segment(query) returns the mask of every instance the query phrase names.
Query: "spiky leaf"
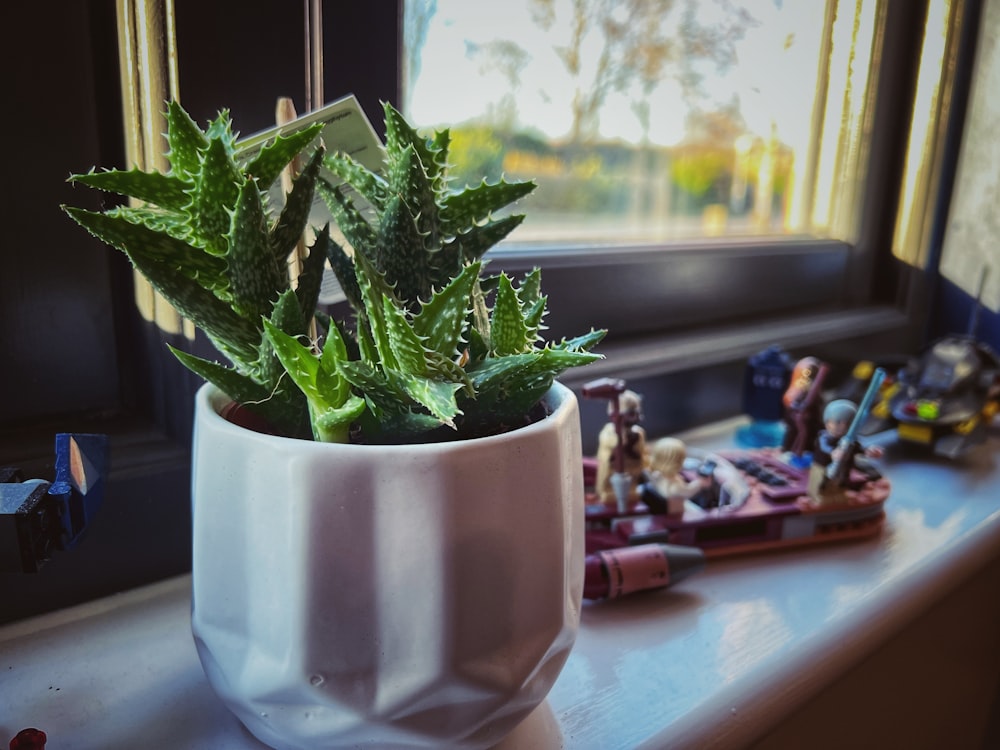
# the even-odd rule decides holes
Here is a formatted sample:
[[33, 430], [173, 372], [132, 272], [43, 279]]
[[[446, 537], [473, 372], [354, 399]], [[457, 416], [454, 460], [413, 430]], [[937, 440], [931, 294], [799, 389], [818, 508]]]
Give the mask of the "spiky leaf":
[[439, 254], [441, 256], [436, 262], [443, 267], [447, 267], [453, 264], [465, 264], [481, 259], [484, 254], [513, 231], [524, 219], [524, 215], [514, 215], [492, 221], [485, 224], [470, 227], [467, 232], [461, 233], [445, 244]]
[[442, 141], [438, 139], [430, 141], [421, 136], [406, 121], [400, 112], [388, 102], [383, 102], [386, 131], [386, 151], [390, 161], [403, 152], [408, 146], [414, 149], [417, 156], [426, 169], [429, 179], [440, 188], [440, 178], [445, 165], [444, 160], [445, 156], [441, 149]]
[[387, 295], [383, 295], [383, 318], [385, 326], [386, 338], [391, 351], [392, 368], [408, 375], [426, 375], [427, 369], [423, 343], [413, 329], [400, 307]]
[[461, 413], [455, 398], [455, 392], [462, 388], [462, 384], [440, 381], [433, 378], [419, 377], [415, 375], [401, 376], [401, 381], [406, 392], [409, 396], [426, 409], [442, 424], [455, 429], [454, 418]]
[[[364, 305], [363, 311], [366, 331], [369, 335], [377, 360], [381, 362], [385, 369], [392, 370], [398, 369], [389, 336], [383, 299], [392, 296], [393, 292], [381, 274], [377, 272], [372, 263], [364, 255], [356, 255], [354, 265], [358, 283]], [[362, 352], [366, 352], [364, 342], [362, 342]]]
[[382, 177], [359, 163], [346, 153], [338, 152], [325, 158], [324, 165], [333, 174], [341, 179], [377, 210], [381, 211], [391, 194], [390, 189]]
[[316, 182], [322, 164], [323, 148], [318, 148], [303, 170], [294, 180], [292, 190], [287, 196], [285, 204], [276, 223], [270, 231], [269, 239], [276, 262], [280, 265], [284, 264], [304, 232], [313, 203]]
[[234, 309], [240, 314], [251, 319], [269, 316], [274, 302], [279, 292], [288, 286], [287, 274], [283, 265], [277, 263], [272, 252], [266, 225], [266, 217], [259, 192], [254, 181], [245, 181], [241, 187], [231, 222], [231, 232], [224, 244], [228, 245], [227, 268]]
[[323, 358], [316, 357], [311, 350], [267, 321], [264, 325], [266, 335], [289, 376], [305, 395], [308, 403], [313, 434], [315, 439], [330, 442], [347, 442], [351, 422], [359, 416], [364, 407], [364, 400], [350, 394], [346, 383], [338, 372], [339, 358], [344, 355], [345, 349], [334, 340], [324, 349]]
[[537, 187], [533, 181], [513, 182], [502, 181], [494, 184], [484, 183], [460, 192], [451, 194], [444, 198], [441, 215], [442, 229], [446, 234], [455, 234], [467, 227], [487, 219], [494, 213], [531, 193]]
[[175, 101], [171, 100], [168, 104], [166, 117], [167, 121], [167, 136], [168, 148], [167, 157], [170, 163], [172, 172], [187, 181], [193, 180], [200, 170], [201, 153], [208, 145], [208, 140], [205, 135], [185, 110]]
[[390, 380], [386, 374], [365, 361], [348, 361], [341, 364], [340, 372], [355, 388], [364, 393], [373, 413], [380, 422], [388, 413], [401, 414], [411, 409], [416, 405], [397, 382]]
[[244, 171], [255, 179], [260, 189], [265, 190], [279, 177], [283, 169], [315, 139], [324, 126], [321, 121], [288, 136], [279, 136], [263, 145], [260, 149], [245, 165]]
[[447, 357], [457, 354], [459, 345], [463, 342], [465, 322], [468, 318], [471, 307], [471, 295], [482, 265], [475, 263], [468, 266], [446, 286], [425, 303], [413, 321], [414, 330], [426, 341], [426, 347]]
[[126, 253], [135, 267], [177, 310], [205, 332], [226, 356], [242, 362], [254, 362], [259, 334], [254, 325], [234, 312], [228, 305], [198, 283], [200, 275], [218, 275], [220, 261], [168, 235], [156, 232], [144, 226], [133, 224], [121, 216], [109, 213], [102, 214], [65, 206], [64, 210], [78, 223], [99, 239]]
[[344, 294], [352, 309], [359, 311], [363, 309], [364, 305], [355, 270], [353, 260], [337, 242], [329, 238], [327, 244], [327, 258]]
[[262, 417], [278, 432], [291, 436], [301, 437], [308, 433], [308, 418], [305, 399], [297, 392], [288, 393], [283, 396], [274, 392], [238, 371], [184, 352], [171, 346], [170, 350], [185, 367], [214, 385], [233, 400], [245, 406]]
[[388, 203], [382, 215], [376, 242], [378, 255], [375, 261], [375, 266], [395, 289], [396, 296], [410, 309], [415, 311], [418, 307], [420, 300], [429, 298], [434, 280], [427, 263], [423, 242], [409, 207], [403, 199], [394, 196]]
[[351, 198], [346, 195], [343, 188], [334, 187], [321, 178], [317, 186], [321, 196], [328, 207], [337, 225], [347, 241], [356, 252], [365, 253], [373, 260], [375, 256], [376, 233], [362, 213], [356, 206]]
[[[269, 321], [271, 325], [290, 336], [306, 335], [307, 328], [295, 293], [287, 289], [279, 296], [270, 313]], [[283, 377], [284, 369], [274, 350], [269, 337], [262, 335], [258, 349], [259, 355], [252, 372], [257, 380], [272, 389], [284, 390], [290, 387]]]
[[295, 293], [299, 303], [300, 312], [303, 320], [308, 324], [308, 320], [316, 309], [322, 284], [325, 261], [329, 253], [329, 247], [332, 243], [327, 224], [316, 236], [315, 240], [309, 249], [309, 253], [304, 262], [298, 278]]
[[533, 338], [523, 316], [520, 302], [509, 278], [506, 274], [501, 274], [496, 299], [491, 318], [491, 345], [494, 356], [503, 356], [523, 353], [532, 347]]
[[133, 169], [128, 171], [114, 170], [75, 175], [70, 178], [70, 182], [78, 182], [103, 191], [121, 194], [149, 203], [173, 210], [180, 210], [188, 204], [190, 199], [186, 192], [192, 185], [179, 177], [155, 172], [144, 172], [138, 169]]
[[226, 239], [230, 226], [230, 213], [238, 198], [243, 182], [222, 140], [211, 140], [204, 152], [201, 168], [194, 182], [192, 193], [192, 206], [190, 212], [193, 231], [209, 252], [216, 255], [225, 255], [228, 249]]
[[[426, 262], [425, 252], [437, 250], [441, 241], [439, 211], [436, 195], [425, 170], [412, 145], [408, 144], [390, 164], [389, 185], [394, 195], [405, 203], [413, 222], [423, 251], [418, 257], [422, 264]], [[391, 203], [387, 203], [383, 212], [388, 210]]]

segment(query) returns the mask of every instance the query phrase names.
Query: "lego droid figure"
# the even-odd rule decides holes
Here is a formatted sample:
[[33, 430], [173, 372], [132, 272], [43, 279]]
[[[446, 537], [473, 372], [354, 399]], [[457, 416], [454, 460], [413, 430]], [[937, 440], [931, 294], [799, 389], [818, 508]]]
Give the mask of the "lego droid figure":
[[[611, 420], [605, 424], [598, 436], [596, 491], [601, 502], [611, 505], [633, 505], [639, 501], [638, 486], [642, 480], [646, 466], [646, 432], [640, 424], [642, 419], [641, 396], [630, 390], [626, 390], [617, 395], [617, 405], [609, 402], [608, 413]], [[616, 490], [615, 483], [620, 485]]]

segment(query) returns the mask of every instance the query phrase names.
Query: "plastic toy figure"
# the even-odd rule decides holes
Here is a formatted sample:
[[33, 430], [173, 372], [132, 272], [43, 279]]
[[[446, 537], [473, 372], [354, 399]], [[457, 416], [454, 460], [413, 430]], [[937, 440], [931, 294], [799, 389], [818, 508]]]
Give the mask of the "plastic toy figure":
[[[817, 497], [809, 493], [810, 472], [777, 448], [707, 452], [690, 447], [673, 437], [651, 442], [645, 473], [637, 451], [633, 456], [633, 474], [625, 471], [625, 451], [616, 454], [615, 447], [627, 445], [625, 426], [628, 422], [639, 429], [633, 443], [645, 445], [645, 435], [637, 423], [641, 416], [637, 400], [631, 419], [619, 412], [619, 397], [626, 394], [624, 380], [604, 378], [583, 386], [584, 397], [608, 398], [611, 424], [602, 430], [600, 457], [582, 457], [585, 488], [585, 547], [587, 554], [656, 543], [700, 548], [707, 557], [754, 553], [783, 548], [867, 538], [879, 533], [885, 522], [884, 504], [890, 495], [890, 481], [881, 475], [864, 473], [854, 466], [862, 450], [856, 441], [857, 426], [871, 408], [872, 396], [867, 392], [854, 418], [840, 416], [849, 426], [831, 423], [827, 443], [831, 460], [827, 464], [838, 467]], [[614, 476], [624, 480], [625, 501], [642, 473], [636, 499], [615, 505]], [[886, 375], [883, 370], [875, 370], [873, 395]], [[629, 398], [622, 398], [621, 412], [627, 411]], [[873, 458], [880, 452], [877, 447], [866, 452]]]
[[639, 501], [638, 486], [642, 480], [646, 466], [646, 432], [640, 424], [642, 419], [641, 396], [630, 390], [624, 390], [609, 400], [608, 412], [610, 420], [602, 429], [598, 437], [596, 489], [600, 500], [606, 504], [617, 505], [622, 511]]
[[748, 361], [743, 384], [743, 410], [752, 420], [750, 424], [738, 430], [736, 437], [739, 444], [750, 447], [771, 447], [781, 445], [784, 428], [782, 421], [783, 406], [782, 401], [783, 394], [788, 386], [793, 368], [791, 357], [779, 346], [774, 345], [752, 356]]
[[677, 438], [668, 437], [657, 440], [653, 445], [650, 455], [650, 470], [645, 481], [640, 487], [641, 498], [653, 514], [683, 514], [685, 501], [710, 488], [713, 480], [713, 473], [710, 469], [704, 472], [699, 471], [694, 479], [689, 480], [681, 472], [688, 453], [685, 444]]
[[839, 399], [828, 404], [823, 413], [824, 429], [817, 435], [809, 481], [809, 495], [822, 504], [841, 502], [845, 490], [854, 488], [851, 473], [857, 469], [863, 475], [862, 482], [878, 479], [881, 475], [871, 465], [864, 461], [862, 457], [876, 458], [882, 456], [882, 449], [877, 446], [863, 447], [857, 438], [857, 433], [867, 417], [873, 400], [884, 379], [884, 372], [880, 369], [874, 373], [868, 390], [860, 407], [845, 399]]
[[948, 336], [935, 342], [922, 356], [899, 372], [899, 389], [891, 403], [891, 414], [897, 425], [897, 436], [903, 443], [929, 447], [935, 454], [955, 459], [974, 446], [985, 442], [990, 424], [1000, 409], [1000, 356], [984, 342], [976, 340], [972, 333], [976, 325], [973, 320], [968, 334]]
[[805, 357], [797, 362], [793, 370], [790, 385], [782, 397], [786, 429], [781, 449], [790, 452], [798, 459], [804, 459], [807, 447], [814, 444], [822, 424], [822, 387], [830, 366], [814, 357]]

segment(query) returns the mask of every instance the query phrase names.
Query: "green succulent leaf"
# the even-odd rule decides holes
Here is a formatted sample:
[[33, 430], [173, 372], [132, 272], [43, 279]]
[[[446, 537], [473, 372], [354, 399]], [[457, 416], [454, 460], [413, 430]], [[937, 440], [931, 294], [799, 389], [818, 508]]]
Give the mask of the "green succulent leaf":
[[364, 361], [353, 360], [342, 363], [340, 373], [359, 391], [363, 393], [375, 418], [381, 423], [390, 414], [402, 414], [412, 409], [415, 404], [398, 382], [389, 378], [385, 372]]
[[226, 239], [230, 229], [230, 214], [240, 194], [241, 188], [245, 183], [238, 172], [224, 143], [217, 139], [211, 141], [205, 150], [200, 171], [194, 183], [191, 208], [192, 228], [196, 236], [209, 252], [215, 255], [225, 255], [228, 249]]
[[[384, 298], [392, 298], [393, 292], [381, 274], [377, 272], [369, 260], [364, 255], [356, 255], [354, 264], [358, 283], [364, 305], [364, 316], [365, 328], [370, 337], [376, 359], [388, 370], [395, 370], [399, 368], [389, 336], [388, 323], [385, 318]], [[366, 351], [362, 344], [362, 352]]]
[[277, 263], [272, 252], [260, 193], [253, 181], [246, 181], [242, 185], [231, 221], [231, 232], [224, 244], [228, 245], [227, 269], [234, 310], [239, 314], [254, 320], [269, 316], [278, 293], [288, 287], [287, 272], [284, 265]]
[[531, 349], [533, 342], [533, 335], [524, 319], [520, 301], [507, 274], [501, 274], [496, 299], [491, 318], [491, 345], [494, 356], [502, 356], [520, 354]]
[[283, 265], [303, 234], [307, 224], [312, 206], [316, 183], [322, 162], [323, 150], [321, 146], [316, 150], [308, 163], [293, 183], [292, 191], [287, 195], [285, 204], [277, 221], [271, 230], [269, 239], [274, 257], [279, 265]]
[[569, 351], [580, 351], [584, 352], [588, 351], [599, 343], [605, 336], [607, 331], [603, 329], [591, 330], [590, 332], [571, 338], [565, 338], [559, 343], [554, 345], [554, 348]]
[[298, 278], [295, 293], [299, 303], [300, 313], [306, 324], [316, 309], [321, 289], [325, 262], [329, 254], [332, 241], [329, 234], [329, 224], [318, 232], [305, 260]]
[[236, 370], [195, 356], [168, 345], [171, 351], [184, 366], [218, 388], [233, 400], [245, 406], [262, 417], [274, 428], [284, 434], [300, 437], [307, 428], [307, 415], [305, 399], [297, 392], [282, 397], [271, 390]]
[[[272, 326], [291, 336], [305, 335], [307, 327], [302, 315], [296, 295], [292, 290], [286, 290], [277, 299], [272, 308], [269, 319]], [[262, 329], [260, 343], [258, 348], [259, 356], [255, 366], [254, 375], [258, 381], [273, 389], [287, 389], [290, 385], [283, 379], [284, 369], [273, 348], [270, 338], [263, 334]]]
[[474, 263], [464, 268], [460, 274], [422, 306], [420, 312], [413, 318], [413, 326], [418, 335], [425, 340], [428, 348], [447, 357], [457, 355], [459, 346], [463, 343], [465, 331], [465, 322], [468, 318], [471, 307], [471, 295], [481, 268], [481, 263]]
[[468, 188], [461, 192], [451, 194], [444, 198], [442, 210], [442, 230], [447, 234], [455, 234], [467, 227], [487, 219], [494, 213], [531, 193], [537, 187], [533, 181], [515, 182], [502, 181], [494, 184], [484, 182], [476, 187]]
[[401, 375], [400, 379], [404, 389], [411, 398], [425, 408], [442, 424], [454, 429], [455, 425], [454, 418], [462, 412], [457, 405], [455, 393], [464, 386], [460, 383], [447, 382], [425, 377], [421, 377], [414, 375]]
[[314, 439], [324, 442], [349, 443], [351, 426], [364, 412], [367, 403], [361, 398], [353, 395], [340, 407], [329, 407], [322, 411], [315, 411], [311, 413], [311, 421]]
[[484, 254], [513, 231], [524, 219], [524, 215], [514, 215], [491, 221], [485, 224], [472, 226], [466, 231], [455, 236], [449, 241], [445, 243], [440, 252], [440, 258], [437, 262], [443, 267], [447, 267], [452, 264], [459, 264], [463, 265], [481, 259]]
[[317, 186], [321, 196], [328, 207], [334, 220], [348, 242], [356, 253], [365, 253], [374, 261], [374, 249], [376, 241], [376, 232], [350, 197], [346, 195], [343, 187], [334, 187], [328, 182], [321, 178]]
[[446, 193], [447, 183], [448, 154], [451, 142], [450, 131], [446, 128], [434, 133], [429, 143], [429, 149], [432, 159], [432, 164], [425, 163], [425, 168], [436, 193], [440, 195]]
[[391, 194], [389, 187], [382, 177], [359, 163], [346, 153], [340, 152], [327, 156], [324, 161], [324, 166], [333, 174], [341, 179], [377, 210], [381, 211]]
[[[253, 177], [261, 190], [266, 190], [280, 175], [283, 169], [311, 143], [315, 140], [324, 126], [321, 121], [288, 136], [280, 135], [262, 146], [246, 163], [244, 167], [245, 173]], [[236, 158], [241, 158], [238, 152]]]
[[350, 426], [364, 408], [364, 400], [351, 394], [348, 386], [338, 371], [339, 361], [346, 351], [342, 344], [334, 341], [325, 347], [322, 357], [318, 357], [294, 337], [286, 334], [265, 319], [264, 324], [265, 333], [289, 376], [304, 394], [308, 403], [314, 439], [330, 442], [347, 442]]
[[518, 287], [518, 296], [524, 306], [529, 307], [542, 298], [541, 291], [541, 268], [535, 267], [523, 277]]
[[428, 376], [434, 379], [458, 384], [468, 398], [474, 398], [476, 394], [471, 379], [461, 364], [437, 352], [427, 350], [426, 355], [426, 364]]
[[134, 263], [140, 258], [146, 258], [175, 266], [175, 273], [193, 281], [206, 281], [211, 285], [224, 284], [225, 262], [165, 232], [150, 228], [141, 222], [142, 215], [133, 209], [122, 207], [100, 213], [74, 207], [62, 206], [67, 214], [94, 236], [111, 246], [128, 254]]
[[210, 121], [205, 130], [205, 134], [209, 141], [217, 141], [221, 143], [228, 155], [232, 157], [235, 153], [235, 144], [236, 136], [232, 129], [232, 122], [229, 109], [223, 109], [218, 112], [217, 116]]
[[392, 354], [393, 369], [397, 369], [408, 375], [426, 375], [427, 371], [425, 352], [423, 343], [413, 329], [405, 314], [389, 296], [383, 295], [383, 319], [385, 323], [386, 338]]
[[204, 275], [218, 278], [221, 261], [170, 236], [133, 223], [114, 213], [96, 213], [73, 207], [63, 207], [69, 216], [99, 239], [125, 253], [136, 268], [177, 310], [205, 332], [226, 356], [244, 363], [255, 361], [259, 332], [253, 324], [233, 311], [230, 307], [197, 281]]
[[375, 263], [376, 267], [395, 289], [395, 296], [411, 310], [416, 311], [421, 300], [429, 297], [433, 282], [422, 239], [408, 205], [402, 198], [394, 197], [388, 203], [382, 215], [376, 242], [378, 254]]
[[406, 121], [400, 112], [388, 102], [383, 102], [386, 131], [386, 153], [390, 162], [405, 150], [408, 146], [413, 148], [420, 161], [426, 168], [429, 179], [439, 187], [444, 167], [444, 158], [441, 151], [442, 139], [430, 141], [420, 135]]
[[191, 200], [186, 191], [191, 188], [192, 184], [177, 176], [164, 174], [157, 172], [144, 172], [138, 169], [133, 169], [128, 171], [112, 170], [70, 176], [70, 182], [78, 182], [103, 191], [121, 194], [149, 203], [177, 211], [182, 210]]
[[168, 148], [167, 157], [170, 163], [172, 173], [186, 181], [193, 181], [200, 171], [201, 152], [208, 147], [208, 139], [194, 121], [178, 102], [171, 100], [168, 104], [166, 117], [167, 121], [167, 136]]
[[524, 415], [551, 386], [556, 376], [568, 368], [585, 365], [602, 357], [597, 354], [553, 348], [547, 348], [527, 353], [488, 359], [468, 371], [477, 392], [477, 403], [483, 412], [491, 411], [508, 418], [518, 414]]
[[341, 373], [341, 367], [350, 360], [346, 344], [337, 326], [330, 326], [320, 359], [320, 366], [317, 377], [317, 385], [331, 404], [345, 404], [351, 395], [350, 382], [345, 379]]
[[[422, 266], [427, 262], [426, 252], [436, 250], [441, 242], [437, 197], [428, 178], [424, 165], [420, 160], [411, 144], [407, 144], [397, 158], [390, 163], [389, 184], [394, 196], [405, 204], [419, 238], [410, 240], [415, 243], [419, 241], [419, 250], [414, 246], [413, 251]], [[385, 203], [384, 212], [389, 210], [391, 203]]]
[[364, 305], [355, 269], [353, 260], [337, 242], [330, 237], [327, 244], [327, 258], [334, 273], [352, 309], [357, 310], [362, 310]]

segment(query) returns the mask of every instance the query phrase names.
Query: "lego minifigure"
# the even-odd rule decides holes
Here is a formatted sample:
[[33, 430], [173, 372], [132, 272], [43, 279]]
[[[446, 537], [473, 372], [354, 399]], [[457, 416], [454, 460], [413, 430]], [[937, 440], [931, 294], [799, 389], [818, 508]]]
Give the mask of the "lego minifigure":
[[822, 423], [822, 386], [829, 368], [827, 364], [813, 357], [805, 357], [797, 362], [793, 370], [790, 384], [783, 396], [785, 431], [782, 449], [791, 453], [797, 458], [802, 458], [808, 446], [814, 444]]
[[878, 458], [883, 454], [880, 446], [863, 447], [852, 434], [859, 412], [858, 408], [851, 400], [839, 399], [828, 404], [823, 413], [824, 429], [819, 432], [813, 453], [809, 484], [809, 494], [816, 500], [828, 500], [847, 487], [852, 467], [862, 471], [868, 479], [878, 478], [879, 473], [860, 457]]
[[680, 473], [687, 455], [685, 444], [677, 438], [667, 437], [655, 441], [650, 454], [650, 470], [647, 476], [647, 480], [640, 489], [642, 499], [653, 513], [683, 514], [685, 501], [711, 486], [712, 475], [700, 472], [694, 480], [688, 480]]

